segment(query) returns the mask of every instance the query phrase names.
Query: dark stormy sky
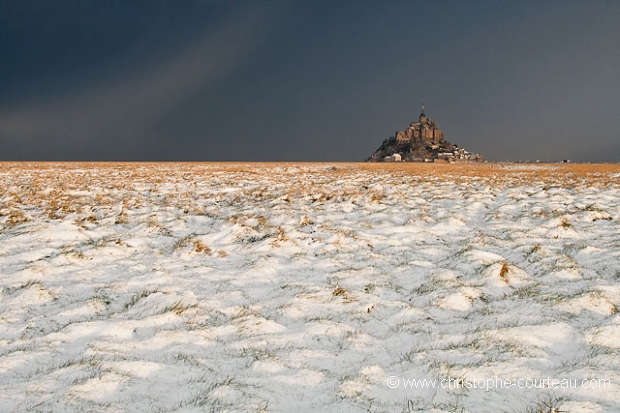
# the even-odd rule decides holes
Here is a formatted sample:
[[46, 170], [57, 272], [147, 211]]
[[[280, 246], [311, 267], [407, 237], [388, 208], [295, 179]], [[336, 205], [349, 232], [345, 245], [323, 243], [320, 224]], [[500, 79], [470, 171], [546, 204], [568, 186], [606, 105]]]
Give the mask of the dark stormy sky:
[[66, 160], [353, 161], [366, 159], [382, 141], [418, 118], [423, 99], [427, 114], [438, 123], [449, 140], [493, 160], [529, 160], [620, 161], [620, 0], [497, 1], [278, 1], [66, 0], [60, 1], [0, 0], [0, 160]]

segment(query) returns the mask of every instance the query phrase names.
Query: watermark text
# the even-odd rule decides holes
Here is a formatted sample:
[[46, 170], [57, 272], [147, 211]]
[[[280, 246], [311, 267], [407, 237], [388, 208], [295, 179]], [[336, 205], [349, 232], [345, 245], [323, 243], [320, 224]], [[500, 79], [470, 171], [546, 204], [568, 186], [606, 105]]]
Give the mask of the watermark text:
[[386, 385], [390, 388], [421, 389], [481, 389], [488, 391], [499, 389], [508, 389], [512, 388], [525, 389], [611, 389], [612, 384], [610, 379], [593, 379], [557, 378], [548, 377], [542, 378], [532, 378], [510, 379], [497, 377], [491, 378], [454, 378], [449, 376], [443, 379], [413, 378], [402, 378], [395, 376], [389, 376], [386, 381]]

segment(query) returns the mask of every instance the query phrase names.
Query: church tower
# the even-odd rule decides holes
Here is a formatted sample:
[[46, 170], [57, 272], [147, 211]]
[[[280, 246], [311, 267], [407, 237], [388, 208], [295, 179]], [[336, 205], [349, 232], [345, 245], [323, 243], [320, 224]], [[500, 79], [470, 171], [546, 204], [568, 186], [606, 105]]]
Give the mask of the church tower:
[[423, 124], [426, 122], [427, 118], [425, 114], [425, 107], [423, 103], [422, 106], [421, 112], [419, 116], [419, 121], [422, 125]]

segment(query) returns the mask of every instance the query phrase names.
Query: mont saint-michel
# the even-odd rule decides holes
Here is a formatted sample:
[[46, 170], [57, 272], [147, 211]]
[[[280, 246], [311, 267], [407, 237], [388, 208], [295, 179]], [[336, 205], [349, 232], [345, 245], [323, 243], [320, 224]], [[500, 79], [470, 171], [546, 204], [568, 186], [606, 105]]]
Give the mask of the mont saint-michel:
[[411, 122], [408, 128], [397, 132], [391, 137], [385, 140], [382, 144], [371, 156], [367, 161], [378, 162], [391, 162], [395, 161], [424, 162], [444, 161], [453, 162], [483, 162], [483, 157], [479, 154], [473, 153], [447, 141], [437, 123], [425, 114], [425, 108], [422, 104], [422, 109], [417, 122]]

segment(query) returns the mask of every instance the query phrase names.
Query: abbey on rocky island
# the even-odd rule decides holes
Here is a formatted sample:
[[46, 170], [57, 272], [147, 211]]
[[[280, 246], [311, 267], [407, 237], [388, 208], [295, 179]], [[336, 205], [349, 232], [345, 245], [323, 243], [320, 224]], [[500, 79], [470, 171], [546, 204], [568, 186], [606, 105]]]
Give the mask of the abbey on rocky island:
[[433, 162], [441, 160], [451, 162], [480, 162], [484, 160], [480, 154], [470, 152], [446, 140], [443, 133], [437, 124], [430, 118], [426, 116], [423, 104], [418, 122], [412, 122], [407, 129], [395, 132], [395, 135], [385, 140], [382, 144], [367, 160], [373, 162]]
[[439, 145], [445, 141], [443, 133], [433, 120], [425, 115], [425, 109], [423, 104], [422, 106], [422, 110], [419, 116], [419, 122], [412, 122], [407, 130], [401, 131], [397, 131], [395, 135], [396, 141], [399, 145], [408, 144], [414, 144], [424, 142], [431, 142]]

